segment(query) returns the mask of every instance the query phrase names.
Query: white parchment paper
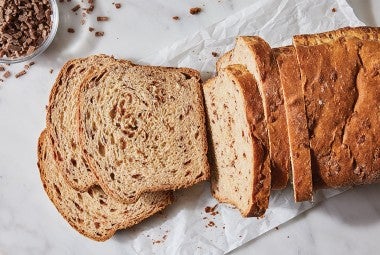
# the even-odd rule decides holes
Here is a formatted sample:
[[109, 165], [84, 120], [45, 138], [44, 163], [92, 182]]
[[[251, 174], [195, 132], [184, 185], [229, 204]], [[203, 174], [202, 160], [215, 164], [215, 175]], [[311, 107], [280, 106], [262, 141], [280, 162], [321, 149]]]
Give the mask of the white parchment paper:
[[[201, 184], [186, 190], [181, 191], [176, 194], [176, 202], [162, 214], [130, 230], [117, 234], [115, 238], [120, 241], [120, 248], [127, 251], [131, 248], [138, 253], [181, 254], [221, 254], [226, 253], [255, 238], [267, 231], [293, 218], [306, 210], [310, 209], [317, 203], [342, 192], [336, 190], [320, 191], [316, 194], [314, 203], [294, 203], [291, 189], [272, 192], [269, 208], [262, 219], [251, 218], [247, 219], [242, 218], [237, 210], [220, 203], [215, 209], [218, 213], [214, 216], [204, 211], [207, 206], [215, 206], [218, 202], [210, 196], [209, 184]], [[260, 35], [274, 47], [290, 44], [292, 35], [296, 34], [321, 32], [347, 26], [365, 25], [357, 19], [349, 5], [343, 0], [316, 1], [312, 0], [268, 0], [266, 1], [253, 1], [252, 5], [221, 22], [199, 32], [160, 51], [155, 55], [140, 61], [152, 65], [158, 65], [190, 67], [200, 70], [204, 79], [214, 74], [216, 58], [212, 56], [212, 51], [221, 54], [234, 47], [234, 38], [239, 35]]]

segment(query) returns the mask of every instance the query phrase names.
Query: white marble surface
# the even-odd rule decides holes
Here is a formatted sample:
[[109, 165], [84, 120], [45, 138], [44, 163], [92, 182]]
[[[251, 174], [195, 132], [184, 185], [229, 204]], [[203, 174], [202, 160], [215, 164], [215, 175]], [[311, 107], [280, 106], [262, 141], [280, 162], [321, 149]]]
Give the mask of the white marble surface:
[[[116, 10], [111, 5], [112, 1], [104, 1], [100, 6], [111, 6], [106, 8], [97, 8], [94, 14], [113, 16], [111, 22], [99, 25], [91, 17], [85, 27], [76, 26], [81, 18], [72, 15], [69, 10], [76, 1], [72, 0], [72, 4], [61, 6], [61, 24], [58, 35], [53, 44], [45, 54], [36, 60], [37, 64], [31, 68], [29, 75], [18, 80], [12, 78], [0, 86], [0, 163], [0, 255], [26, 254], [69, 254], [71, 239], [83, 238], [78, 235], [62, 237], [56, 228], [48, 232], [51, 221], [42, 217], [57, 219], [54, 223], [66, 229], [67, 225], [57, 214], [54, 207], [47, 204], [47, 199], [42, 190], [36, 168], [36, 143], [38, 134], [44, 127], [44, 109], [49, 91], [58, 69], [64, 61], [75, 56], [85, 56], [94, 49], [102, 49], [102, 45], [112, 44], [116, 48], [124, 48], [123, 53], [117, 56], [135, 59], [141, 59], [202, 28], [208, 26], [249, 5], [251, 0], [237, 0], [183, 1], [173, 0], [150, 1], [144, 0], [124, 1], [120, 0], [123, 6], [120, 10]], [[329, 200], [289, 222], [232, 252], [234, 254], [265, 254], [269, 253], [296, 254], [376, 254], [380, 247], [379, 239], [380, 229], [380, 201], [377, 195], [380, 189], [380, 185], [371, 185], [350, 191]], [[359, 18], [369, 25], [380, 25], [380, 15], [374, 11], [380, 9], [380, 1], [375, 0], [369, 1], [351, 0], [350, 2]], [[95, 40], [88, 31], [79, 32], [88, 25], [93, 26], [105, 31], [107, 36]], [[94, 255], [98, 249], [104, 251], [115, 249], [121, 240], [112, 243], [94, 244], [91, 251]], [[200, 15], [192, 16], [188, 13], [188, 8], [200, 5], [204, 10]], [[42, 241], [49, 236], [56, 236], [58, 245], [51, 247]], [[114, 30], [114, 24], [122, 20], [127, 25], [121, 30]], [[77, 28], [76, 34], [69, 34], [65, 31], [71, 26]], [[21, 65], [11, 66], [13, 73], [22, 69]], [[179, 21], [172, 20], [172, 16], [181, 16]], [[27, 111], [32, 108], [41, 109], [38, 111]], [[109, 49], [109, 54], [115, 53], [109, 47], [104, 47]], [[53, 75], [49, 73], [50, 67], [54, 69]], [[21, 245], [26, 249], [17, 249]], [[7, 191], [16, 191], [11, 194]], [[75, 249], [81, 251], [79, 246]]]

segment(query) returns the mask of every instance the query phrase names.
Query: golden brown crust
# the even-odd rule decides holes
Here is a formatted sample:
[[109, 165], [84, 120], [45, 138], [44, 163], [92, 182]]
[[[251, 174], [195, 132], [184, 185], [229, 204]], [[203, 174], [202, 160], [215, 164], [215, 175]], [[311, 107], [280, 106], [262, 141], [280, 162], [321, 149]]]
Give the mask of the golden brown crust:
[[[378, 58], [374, 57], [380, 48], [379, 39], [379, 28], [364, 28], [346, 28], [335, 31], [314, 35], [306, 35], [294, 37], [294, 41], [300, 66], [302, 83], [304, 91], [312, 157], [313, 179], [316, 188], [330, 187], [335, 188], [379, 181], [379, 174], [375, 172], [379, 170], [378, 155], [380, 143], [376, 138], [375, 132], [379, 124], [375, 117], [378, 113], [375, 106], [379, 104], [380, 97], [371, 97], [378, 92], [377, 76], [369, 77], [369, 69], [376, 71]], [[371, 48], [371, 54], [365, 54], [366, 48]], [[372, 109], [365, 109], [372, 104]]]
[[288, 183], [290, 170], [289, 144], [286, 119], [283, 96], [283, 93], [280, 81], [278, 67], [270, 46], [262, 38], [255, 36], [246, 36], [236, 39], [238, 40], [242, 40], [250, 49], [255, 62], [256, 62], [257, 76], [257, 81], [264, 107], [264, 111], [266, 118], [269, 140], [269, 147], [271, 163], [272, 179], [272, 189], [282, 189], [286, 187]]
[[[125, 197], [120, 195], [112, 189], [109, 186], [99, 173], [100, 169], [96, 167], [94, 160], [90, 157], [84, 148], [85, 138], [82, 115], [81, 112], [84, 108], [85, 103], [81, 97], [81, 93], [86, 90], [89, 85], [91, 80], [99, 74], [103, 73], [108, 68], [106, 67], [101, 70], [94, 70], [88, 74], [86, 78], [83, 81], [79, 88], [78, 99], [78, 115], [77, 113], [78, 121], [79, 142], [85, 157], [90, 167], [97, 179], [99, 184], [106, 194], [121, 202], [128, 203], [135, 203], [141, 195], [145, 193], [175, 190], [192, 186], [202, 181], [209, 180], [210, 176], [209, 164], [206, 157], [203, 163], [203, 169], [202, 171], [203, 175], [190, 183], [184, 183], [177, 186], [173, 185], [157, 186], [144, 187], [144, 189], [138, 190], [133, 197]], [[146, 66], [138, 66], [142, 68], [157, 68], [163, 70], [180, 72], [184, 75], [194, 78], [201, 84], [201, 80], [199, 72], [193, 69], [189, 68], [160, 67]], [[203, 126], [200, 127], [200, 131], [204, 134], [199, 134], [202, 139], [202, 145], [204, 149], [204, 155], [207, 155], [208, 145], [205, 124], [206, 120], [204, 106], [203, 104], [198, 104], [196, 110], [201, 114], [203, 121]], [[198, 97], [204, 102], [201, 86], [200, 85], [197, 89]]]
[[376, 40], [376, 41], [380, 39], [380, 27], [345, 27], [335, 30], [321, 33], [313, 34], [295, 35], [293, 38], [294, 44], [300, 46], [310, 46], [322, 44], [326, 43], [330, 43], [335, 40], [343, 37], [346, 39], [352, 38], [356, 38], [362, 40]]
[[296, 202], [308, 201], [312, 200], [313, 188], [309, 139], [304, 98], [301, 84], [299, 68], [295, 50], [293, 46], [290, 46], [273, 49], [279, 68], [280, 78], [284, 96], [284, 101], [288, 131], [292, 169], [294, 196]]
[[166, 195], [168, 196], [163, 197], [159, 204], [156, 204], [155, 207], [150, 206], [150, 211], [146, 210], [144, 215], [140, 215], [132, 219], [127, 217], [122, 222], [118, 222], [113, 225], [108, 231], [105, 235], [100, 236], [95, 233], [84, 229], [77, 223], [73, 219], [72, 215], [70, 215], [61, 207], [59, 202], [56, 198], [52, 191], [48, 186], [48, 182], [46, 175], [46, 171], [48, 171], [46, 164], [52, 167], [52, 165], [56, 165], [55, 162], [45, 162], [44, 155], [47, 151], [45, 150], [53, 150], [47, 130], [45, 128], [42, 132], [38, 140], [38, 148], [37, 152], [38, 160], [37, 164], [39, 169], [40, 175], [41, 180], [45, 191], [51, 201], [55, 206], [57, 210], [66, 221], [76, 230], [81, 234], [93, 240], [98, 241], [104, 241], [108, 239], [114, 235], [117, 230], [127, 228], [139, 223], [143, 220], [148, 217], [172, 203], [174, 198], [172, 193]]

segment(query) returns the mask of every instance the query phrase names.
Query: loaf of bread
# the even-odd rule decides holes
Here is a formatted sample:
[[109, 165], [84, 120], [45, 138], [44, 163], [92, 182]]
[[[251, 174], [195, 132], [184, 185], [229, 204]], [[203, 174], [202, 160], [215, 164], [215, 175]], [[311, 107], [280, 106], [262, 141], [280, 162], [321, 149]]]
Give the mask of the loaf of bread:
[[293, 184], [294, 196], [296, 202], [299, 202], [312, 200], [313, 190], [312, 174], [309, 137], [304, 99], [303, 90], [301, 85], [300, 74], [297, 57], [293, 46], [289, 46], [287, 47], [275, 48], [273, 50], [278, 64], [281, 84], [283, 92], [284, 104], [286, 114], [289, 142]]
[[114, 234], [116, 230], [130, 227], [163, 209], [172, 202], [173, 196], [171, 192], [158, 192], [153, 194], [143, 195], [135, 204], [124, 204], [106, 195], [98, 186], [94, 186], [85, 192], [79, 192], [72, 188], [66, 181], [62, 173], [58, 170], [54, 156], [54, 150], [52, 146], [51, 140], [46, 130], [41, 133], [38, 143], [38, 165], [43, 186], [48, 196], [59, 212], [72, 227], [85, 236], [97, 241], [103, 241], [108, 239]]
[[84, 191], [96, 184], [96, 178], [89, 167], [79, 147], [78, 136], [78, 119], [77, 115], [78, 109], [78, 97], [77, 92], [80, 85], [84, 78], [88, 73], [91, 68], [95, 66], [99, 68], [110, 64], [116, 62], [114, 58], [104, 55], [97, 55], [84, 58], [71, 60], [67, 62], [61, 70], [55, 82], [51, 91], [47, 111], [47, 128], [49, 131], [50, 137], [53, 144], [54, 154], [56, 158], [58, 167], [69, 185], [79, 191]]
[[317, 188], [329, 187], [334, 188], [370, 183], [380, 181], [380, 138], [379, 134], [380, 122], [380, 84], [379, 80], [380, 52], [380, 28], [358, 27], [360, 28], [346, 28], [319, 34], [294, 36], [293, 42], [295, 46], [300, 68], [310, 139], [310, 144], [312, 155], [313, 179]]
[[231, 65], [218, 71], [218, 76], [206, 82], [203, 87], [205, 98], [209, 131], [211, 167], [211, 189], [213, 196], [221, 202], [226, 202], [232, 204], [238, 208], [243, 216], [262, 216], [268, 207], [271, 183], [270, 161], [265, 145], [268, 141], [263, 107], [256, 83], [252, 76], [243, 65]]
[[289, 150], [289, 146], [285, 111], [283, 103], [283, 96], [280, 81], [277, 63], [272, 53], [271, 47], [262, 39], [256, 36], [245, 36], [236, 38], [236, 44], [235, 48], [220, 59], [217, 64], [217, 68], [222, 68], [232, 64], [243, 64], [255, 78], [258, 85], [259, 90], [263, 103], [266, 123], [268, 132], [272, 177], [272, 189], [282, 189], [286, 187], [288, 183], [290, 167]]
[[98, 178], [99, 184], [107, 194], [121, 201], [128, 203], [134, 203], [140, 197], [142, 193], [167, 190], [172, 190], [188, 187], [209, 178], [209, 167], [207, 157], [207, 145], [205, 125], [205, 118], [199, 73], [191, 69], [141, 66], [132, 66], [121, 63], [115, 63], [95, 72], [87, 77], [80, 88], [79, 105], [80, 142], [90, 166]]

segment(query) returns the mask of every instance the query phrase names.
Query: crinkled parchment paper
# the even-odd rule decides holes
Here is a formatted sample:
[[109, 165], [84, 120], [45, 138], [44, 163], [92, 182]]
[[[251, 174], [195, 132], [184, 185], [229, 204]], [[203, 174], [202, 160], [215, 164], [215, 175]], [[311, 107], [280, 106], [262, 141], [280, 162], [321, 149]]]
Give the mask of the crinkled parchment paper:
[[[245, 219], [240, 216], [239, 212], [227, 205], [219, 204], [215, 210], [219, 213], [214, 216], [205, 212], [205, 207], [209, 206], [213, 207], [218, 202], [210, 196], [209, 185], [205, 183], [177, 193], [175, 203], [161, 214], [135, 227], [131, 230], [125, 230], [115, 236], [121, 250], [129, 254], [133, 250], [138, 253], [175, 254], [223, 254], [257, 237], [267, 231], [293, 218], [323, 200], [338, 194], [343, 191], [320, 191], [316, 194], [314, 203], [294, 203], [291, 188], [281, 191], [272, 192], [269, 208], [262, 219], [253, 218]], [[259, 35], [269, 42], [273, 47], [290, 44], [292, 35], [296, 34], [321, 32], [347, 26], [355, 26], [364, 25], [356, 17], [351, 8], [344, 0], [329, 0], [325, 1], [305, 0], [268, 0], [264, 1], [254, 1], [251, 6], [229, 17], [225, 20], [199, 32], [162, 50], [155, 55], [147, 58], [140, 62], [155, 65], [190, 67], [200, 70], [204, 79], [214, 74], [216, 58], [212, 56], [212, 51], [221, 54], [234, 47], [234, 38], [239, 35]]]

